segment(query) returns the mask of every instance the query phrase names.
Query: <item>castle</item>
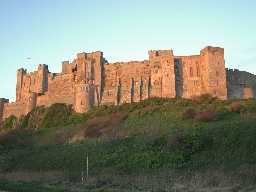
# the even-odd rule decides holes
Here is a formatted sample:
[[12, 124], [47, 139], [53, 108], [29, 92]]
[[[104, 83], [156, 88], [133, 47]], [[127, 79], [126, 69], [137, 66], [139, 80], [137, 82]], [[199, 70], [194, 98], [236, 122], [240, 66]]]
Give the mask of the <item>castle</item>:
[[176, 97], [189, 98], [204, 94], [210, 94], [224, 100], [231, 99], [253, 98], [256, 94], [256, 76], [247, 72], [243, 72], [236, 70], [225, 69], [224, 50], [223, 48], [209, 46], [201, 50], [199, 55], [185, 56], [174, 56], [173, 50], [167, 50], [149, 51], [149, 60], [139, 61], [108, 63], [104, 57], [102, 52], [84, 53], [79, 53], [75, 59], [71, 62], [67, 61], [62, 62], [62, 73], [52, 73], [48, 71], [48, 66], [44, 64], [40, 64], [37, 71], [29, 73], [22, 68], [17, 71], [16, 97], [16, 101], [10, 104], [8, 99], [0, 98], [0, 122], [8, 117], [12, 115], [19, 117], [28, 113], [34, 108], [38, 106], [49, 106], [54, 103], [61, 103], [72, 104], [75, 111], [79, 113], [86, 112], [93, 106], [106, 105], [118, 105], [124, 103], [137, 102], [152, 97], [172, 98]]

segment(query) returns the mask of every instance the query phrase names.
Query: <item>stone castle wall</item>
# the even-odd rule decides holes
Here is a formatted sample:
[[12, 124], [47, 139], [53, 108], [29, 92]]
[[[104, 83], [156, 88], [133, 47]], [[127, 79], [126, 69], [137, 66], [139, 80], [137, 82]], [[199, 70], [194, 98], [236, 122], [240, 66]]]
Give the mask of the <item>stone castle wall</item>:
[[190, 98], [194, 96], [198, 96], [204, 94], [210, 94], [217, 97], [221, 99], [227, 99], [226, 76], [225, 66], [224, 61], [224, 50], [221, 48], [207, 47], [200, 52], [200, 55], [186, 56], [176, 56], [174, 59], [175, 64], [176, 82], [176, 88], [177, 96], [185, 98]]
[[150, 69], [148, 61], [144, 61], [140, 62], [135, 61], [133, 62], [105, 64], [104, 83], [104, 89], [101, 104], [112, 105], [124, 103], [129, 103], [133, 101], [139, 101], [143, 99], [148, 98], [148, 85], [150, 77]]
[[6, 103], [4, 104], [3, 113], [3, 119], [4, 119], [12, 115], [17, 116], [15, 117], [19, 117], [25, 114], [26, 114], [26, 108], [27, 108], [26, 104], [19, 102], [16, 102], [12, 103]]
[[54, 103], [62, 103], [73, 104], [74, 96], [74, 75], [72, 74], [49, 74], [48, 79], [48, 91], [44, 93], [47, 98], [47, 103], [46, 105], [48, 106]]
[[16, 102], [12, 103], [5, 99], [0, 99], [0, 122], [11, 115], [19, 117], [26, 114], [37, 106], [49, 106], [55, 103], [62, 103], [71, 104], [76, 112], [85, 112], [94, 106], [105, 105], [117, 105], [125, 103], [137, 102], [152, 97], [172, 98], [176, 97], [189, 98], [204, 94], [210, 94], [221, 99], [234, 98], [250, 98], [256, 96], [256, 80], [255, 76], [249, 73], [235, 70], [225, 70], [224, 49], [216, 47], [207, 47], [200, 51], [200, 55], [184, 56], [174, 56], [173, 50], [156, 50], [148, 52], [149, 56], [149, 60], [125, 62], [108, 63], [103, 56], [103, 52], [83, 53], [79, 53], [72, 62], [66, 61], [62, 62], [62, 73], [50, 73], [47, 65], [39, 65], [37, 71], [30, 73], [23, 69], [17, 70], [16, 98]]
[[183, 56], [175, 57], [175, 62], [177, 70], [176, 73], [176, 78], [177, 76], [179, 82], [177, 83], [176, 87], [178, 94], [179, 97], [187, 98], [191, 98], [193, 96], [201, 95], [202, 93], [202, 81], [201, 75], [202, 75], [200, 65], [201, 64], [200, 59], [200, 55], [196, 55], [194, 56]]
[[242, 71], [240, 71], [236, 69], [226, 69], [227, 79], [227, 87], [228, 97], [232, 99], [245, 98], [254, 98], [256, 95], [256, 76], [248, 72]]

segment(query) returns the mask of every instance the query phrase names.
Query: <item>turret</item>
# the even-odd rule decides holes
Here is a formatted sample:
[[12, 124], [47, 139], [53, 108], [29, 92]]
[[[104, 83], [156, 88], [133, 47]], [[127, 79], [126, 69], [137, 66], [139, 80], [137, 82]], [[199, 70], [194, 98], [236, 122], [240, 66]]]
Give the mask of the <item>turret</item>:
[[82, 82], [81, 83], [77, 83], [75, 86], [75, 97], [74, 106], [74, 110], [79, 113], [83, 113], [87, 111], [93, 107], [94, 105], [95, 90], [95, 86], [94, 85], [90, 83], [91, 84], [86, 84]]
[[69, 63], [69, 61], [63, 61], [62, 64], [62, 73], [65, 74], [71, 74], [72, 72], [73, 67], [72, 64]]
[[91, 53], [78, 53], [77, 56], [76, 63], [76, 67], [77, 73], [76, 71], [77, 76], [76, 78], [78, 82], [85, 81], [83, 82], [88, 83], [90, 80], [95, 86], [96, 92], [95, 97], [95, 101], [100, 102], [102, 97], [103, 89], [103, 85], [102, 87], [103, 82], [103, 78], [104, 64], [105, 60], [103, 56], [103, 53], [99, 51]]

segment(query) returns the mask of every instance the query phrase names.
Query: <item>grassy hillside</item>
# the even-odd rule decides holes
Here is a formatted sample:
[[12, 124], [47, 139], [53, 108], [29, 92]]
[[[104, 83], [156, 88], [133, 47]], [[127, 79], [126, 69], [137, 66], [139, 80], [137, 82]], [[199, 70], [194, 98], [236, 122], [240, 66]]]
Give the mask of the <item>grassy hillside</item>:
[[89, 165], [90, 177], [98, 177], [104, 175], [151, 175], [168, 172], [195, 173], [202, 173], [212, 170], [219, 170], [228, 174], [249, 176], [249, 180], [239, 180], [243, 182], [255, 183], [256, 175], [249, 170], [255, 170], [256, 152], [256, 100], [236, 101], [221, 101], [209, 96], [202, 96], [192, 100], [176, 99], [160, 99], [154, 98], [137, 103], [108, 107], [101, 107], [84, 114], [73, 114], [71, 107], [61, 104], [56, 104], [48, 108], [38, 108], [19, 120], [13, 117], [8, 118], [3, 125], [0, 141], [0, 169], [2, 173], [19, 172], [60, 172], [65, 178], [72, 182], [80, 181], [82, 172], [85, 168], [86, 156], [89, 156]]

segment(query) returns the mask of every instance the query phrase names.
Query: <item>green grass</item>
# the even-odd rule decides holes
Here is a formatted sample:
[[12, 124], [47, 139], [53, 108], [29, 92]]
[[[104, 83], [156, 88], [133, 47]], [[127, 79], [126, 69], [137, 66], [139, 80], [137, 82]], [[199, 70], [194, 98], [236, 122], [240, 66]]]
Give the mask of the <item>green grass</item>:
[[[255, 166], [256, 156], [256, 142], [255, 138], [256, 132], [256, 100], [239, 101], [243, 108], [242, 112], [230, 112], [231, 101], [221, 101], [208, 97], [201, 97], [193, 100], [173, 99], [161, 99], [155, 98], [137, 103], [109, 107], [103, 106], [95, 109], [85, 114], [77, 114], [70, 112], [69, 108], [64, 105], [59, 104], [48, 109], [42, 109], [38, 114], [44, 118], [38, 118], [35, 112], [33, 119], [40, 119], [38, 125], [45, 125], [37, 129], [32, 127], [15, 130], [2, 135], [0, 139], [0, 170], [8, 172], [21, 170], [32, 171], [47, 171], [52, 170], [68, 172], [76, 178], [80, 177], [81, 171], [84, 167], [85, 156], [89, 156], [90, 173], [95, 174], [111, 171], [120, 174], [130, 174], [140, 172], [149, 172], [158, 170], [187, 169], [197, 170], [212, 169], [221, 167], [228, 170], [233, 170], [244, 165]], [[204, 122], [193, 119], [185, 119], [182, 114], [187, 108], [192, 108], [197, 112], [210, 110], [214, 111], [215, 117], [209, 122]], [[26, 121], [23, 125], [31, 125], [29, 118], [25, 117]], [[82, 141], [72, 141], [77, 136], [82, 137]]]

